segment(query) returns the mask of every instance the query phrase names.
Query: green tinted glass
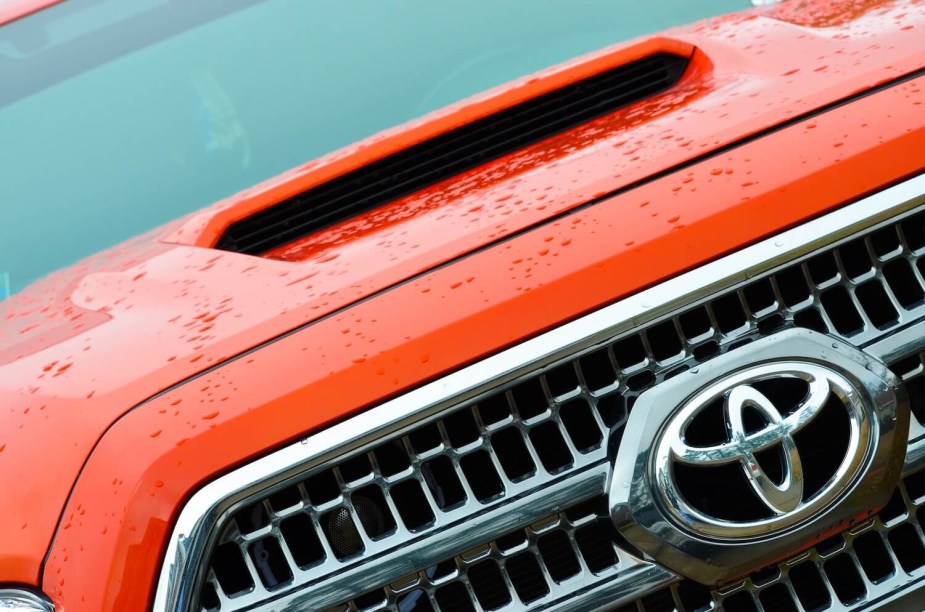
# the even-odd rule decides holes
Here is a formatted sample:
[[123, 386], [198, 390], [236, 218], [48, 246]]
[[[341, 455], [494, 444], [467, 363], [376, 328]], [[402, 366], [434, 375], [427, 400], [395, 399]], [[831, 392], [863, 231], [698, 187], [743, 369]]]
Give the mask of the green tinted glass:
[[747, 0], [508, 0], [321, 2], [310, 0], [225, 0], [218, 2], [154, 0], [73, 0], [0, 28], [0, 185], [0, 280], [7, 273], [14, 292], [49, 271], [222, 198], [315, 157], [505, 81], [625, 39], [722, 12], [744, 8]]

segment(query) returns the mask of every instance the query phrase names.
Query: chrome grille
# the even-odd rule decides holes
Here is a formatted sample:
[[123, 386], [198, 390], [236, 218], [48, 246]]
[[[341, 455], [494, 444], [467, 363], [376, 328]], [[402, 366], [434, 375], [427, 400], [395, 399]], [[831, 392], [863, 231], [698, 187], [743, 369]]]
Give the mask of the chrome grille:
[[810, 550], [784, 562], [752, 574], [748, 579], [720, 590], [710, 590], [685, 579], [628, 604], [613, 608], [613, 612], [660, 612], [670, 610], [685, 612], [714, 609], [736, 612], [819, 610], [850, 608], [870, 602], [925, 577], [925, 534], [922, 527], [925, 522], [925, 470], [907, 476], [897, 489], [891, 500], [876, 517], [853, 529], [825, 540]]
[[508, 608], [522, 605], [539, 606], [561, 599], [564, 593], [588, 589], [613, 578], [619, 571], [637, 564], [615, 545], [613, 529], [602, 520], [607, 503], [600, 497], [537, 521], [526, 527], [509, 532], [491, 542], [478, 546], [383, 588], [369, 592], [344, 605], [330, 610], [338, 612], [397, 609], [402, 612], [489, 610]]
[[[298, 474], [264, 488], [224, 515], [198, 597], [200, 610], [241, 610], [270, 601], [285, 606], [368, 608], [399, 603], [410, 589], [423, 593], [417, 599], [443, 609], [438, 590], [453, 581], [487, 610], [473, 587], [464, 553], [476, 542], [494, 542], [505, 532], [525, 529], [544, 517], [559, 516], [571, 503], [604, 493], [608, 445], [616, 442], [638, 395], [664, 380], [713, 357], [785, 327], [800, 326], [841, 337], [860, 347], [875, 343], [925, 315], [922, 254], [925, 250], [925, 211], [885, 223], [723, 291], [626, 333], [594, 337], [551, 360], [530, 364], [487, 389], [409, 423], [338, 458], [308, 465]], [[498, 606], [546, 606], [523, 601], [506, 566], [503, 550], [487, 545], [511, 601]], [[685, 581], [668, 591], [651, 594], [645, 609], [659, 609], [657, 601], [697, 592], [704, 601], [716, 596]], [[454, 578], [428, 576], [428, 570], [456, 557]], [[660, 569], [649, 576], [650, 582], [671, 581], [671, 575]], [[625, 572], [615, 572], [609, 583], [621, 583]], [[400, 582], [414, 575], [419, 582]]]

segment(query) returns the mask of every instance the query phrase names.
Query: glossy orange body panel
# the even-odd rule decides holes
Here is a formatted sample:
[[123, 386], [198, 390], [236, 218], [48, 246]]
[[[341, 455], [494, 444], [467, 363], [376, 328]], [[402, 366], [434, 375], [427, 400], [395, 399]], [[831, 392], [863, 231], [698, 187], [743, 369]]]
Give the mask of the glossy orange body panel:
[[[126, 610], [144, 608], [160, 561], [158, 555], [179, 506], [205, 480], [246, 459], [487, 354], [686, 269], [925, 168], [925, 123], [920, 120], [925, 97], [924, 77], [808, 120], [553, 222], [433, 272], [286, 337], [151, 400], [122, 418], [97, 447], [70, 501], [45, 571], [45, 587], [62, 609]], [[111, 512], [92, 511], [102, 502]], [[875, 117], [877, 130], [868, 130]]]
[[[0, 497], [0, 582], [42, 583], [62, 610], [131, 610], [146, 607], [172, 517], [195, 488], [232, 466], [481, 356], [925, 168], [922, 79], [898, 85], [685, 167], [700, 156], [925, 66], [925, 4], [852, 2], [848, 17], [820, 9], [814, 13], [822, 27], [800, 27], [755, 13], [712, 20], [648, 42], [629, 43], [493, 91], [305, 166], [56, 275], [0, 305], [0, 489], [18, 493]], [[274, 253], [276, 260], [205, 249], [228, 223], [318, 183], [491, 111], [654, 49], [693, 53], [692, 68], [672, 91], [538, 144]], [[307, 328], [153, 399], [160, 392], [300, 326]], [[676, 172], [627, 190], [674, 167]], [[792, 18], [780, 6], [765, 13]]]

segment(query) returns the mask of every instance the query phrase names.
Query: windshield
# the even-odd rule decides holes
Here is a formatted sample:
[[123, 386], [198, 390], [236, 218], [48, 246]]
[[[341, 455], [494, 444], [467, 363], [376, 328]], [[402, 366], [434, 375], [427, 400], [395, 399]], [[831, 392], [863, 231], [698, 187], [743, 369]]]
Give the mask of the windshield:
[[505, 81], [622, 40], [746, 6], [748, 0], [505, 0], [326, 2], [312, 0], [69, 0], [0, 28], [0, 299], [55, 269], [232, 194], [311, 159]]

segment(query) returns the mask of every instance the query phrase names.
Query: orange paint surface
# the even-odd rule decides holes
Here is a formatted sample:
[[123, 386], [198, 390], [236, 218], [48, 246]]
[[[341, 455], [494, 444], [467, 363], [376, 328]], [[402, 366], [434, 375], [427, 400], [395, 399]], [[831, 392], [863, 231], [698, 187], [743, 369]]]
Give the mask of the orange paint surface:
[[423, 276], [312, 325], [197, 378], [138, 407], [116, 422], [94, 451], [68, 503], [43, 575], [43, 586], [62, 610], [136, 610], [148, 605], [165, 541], [179, 507], [199, 486], [233, 466], [467, 363], [692, 267], [925, 169], [925, 79], [919, 78], [794, 125], [547, 224]]

